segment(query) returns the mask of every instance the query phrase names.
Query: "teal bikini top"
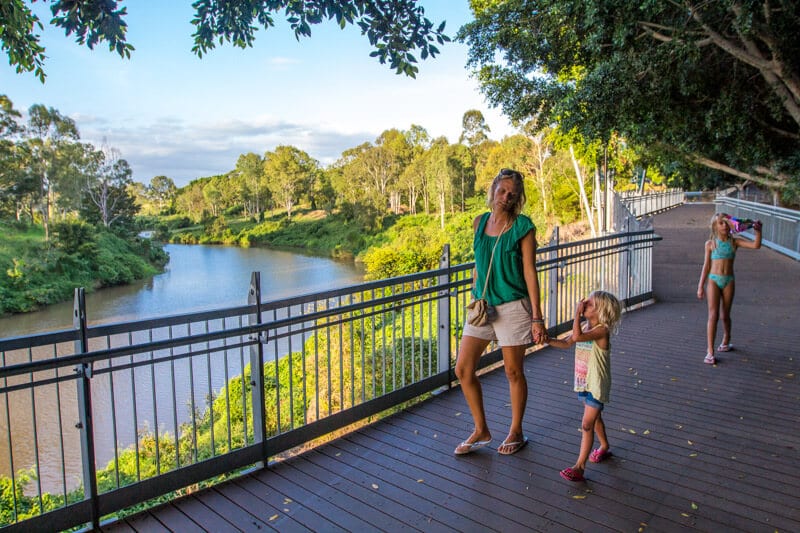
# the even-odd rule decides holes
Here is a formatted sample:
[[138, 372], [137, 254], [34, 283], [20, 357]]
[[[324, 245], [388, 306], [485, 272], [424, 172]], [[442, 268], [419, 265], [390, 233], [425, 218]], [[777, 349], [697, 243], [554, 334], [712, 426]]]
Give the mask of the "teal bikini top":
[[711, 252], [711, 260], [724, 259], [733, 259], [735, 256], [735, 250], [730, 240], [723, 241], [717, 238], [716, 241], [716, 246]]

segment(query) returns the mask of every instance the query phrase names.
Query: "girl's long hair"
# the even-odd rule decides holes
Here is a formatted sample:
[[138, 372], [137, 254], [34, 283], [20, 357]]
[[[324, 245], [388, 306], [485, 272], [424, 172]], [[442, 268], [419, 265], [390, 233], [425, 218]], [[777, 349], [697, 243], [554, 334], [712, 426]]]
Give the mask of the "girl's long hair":
[[595, 306], [597, 310], [599, 323], [605, 326], [609, 330], [610, 334], [615, 334], [618, 329], [622, 314], [622, 307], [618, 299], [612, 294], [606, 291], [598, 290], [590, 293], [589, 298], [594, 300]]

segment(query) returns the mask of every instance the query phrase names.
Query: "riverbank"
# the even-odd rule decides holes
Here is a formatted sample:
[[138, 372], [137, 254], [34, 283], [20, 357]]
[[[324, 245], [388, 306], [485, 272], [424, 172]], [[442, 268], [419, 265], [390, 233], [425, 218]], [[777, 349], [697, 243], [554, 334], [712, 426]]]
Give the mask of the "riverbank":
[[128, 284], [161, 273], [170, 259], [159, 243], [135, 237], [126, 239], [107, 231], [99, 230], [87, 224], [77, 223], [53, 224], [50, 242], [45, 241], [44, 230], [39, 226], [0, 222], [0, 262], [6, 275], [0, 275], [0, 316], [36, 311], [46, 306], [72, 299], [75, 287], [83, 287], [90, 291], [101, 288]]

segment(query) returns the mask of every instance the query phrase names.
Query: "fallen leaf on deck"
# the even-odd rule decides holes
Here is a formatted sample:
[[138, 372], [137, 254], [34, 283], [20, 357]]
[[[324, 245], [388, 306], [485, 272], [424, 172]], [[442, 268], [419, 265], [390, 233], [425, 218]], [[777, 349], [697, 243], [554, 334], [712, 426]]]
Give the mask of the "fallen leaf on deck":
[[696, 453], [692, 453], [688, 456], [691, 457], [697, 457], [698, 455], [698, 453], [694, 452]]
[[679, 380], [675, 377], [671, 377], [670, 380], [672, 381], [676, 381]]
[[277, 514], [274, 515], [269, 518], [269, 521], [273, 521], [277, 519], [280, 516]]
[[456, 417], [461, 416], [462, 413], [461, 412], [457, 412], [455, 415]]
[[636, 434], [636, 431], [632, 429], [630, 429], [628, 430], [630, 434]]
[[650, 430], [648, 429], [643, 432], [644, 435], [648, 435], [650, 434]]
[[690, 515], [686, 513], [681, 513], [681, 517], [682, 516], [686, 518], [688, 518]]
[[691, 503], [691, 507], [693, 510], [697, 510], [698, 508], [697, 504], [693, 502]]
[[374, 483], [371, 485], [373, 489], [377, 490], [380, 487], [376, 484]]
[[284, 499], [284, 505], [291, 503], [292, 503], [292, 500], [288, 497]]
[[693, 442], [691, 440], [687, 440], [688, 445], [693, 445]]
[[572, 496], [573, 499], [584, 499], [587, 497], [584, 495], [579, 495], [577, 494]]
[[419, 479], [418, 478], [417, 483], [423, 483], [424, 481], [423, 479]]

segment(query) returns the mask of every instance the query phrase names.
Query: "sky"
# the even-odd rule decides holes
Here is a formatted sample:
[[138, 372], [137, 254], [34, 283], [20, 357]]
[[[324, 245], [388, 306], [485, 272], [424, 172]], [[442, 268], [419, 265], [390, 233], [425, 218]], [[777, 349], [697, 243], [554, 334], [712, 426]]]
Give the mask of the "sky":
[[[285, 23], [257, 33], [254, 48], [240, 49], [227, 44], [218, 46], [201, 59], [192, 54], [192, 0], [131, 0], [123, 3], [127, 8], [128, 42], [135, 47], [130, 59], [124, 59], [101, 44], [90, 50], [50, 24], [49, 2], [35, 2], [33, 8], [45, 25], [40, 40], [46, 51], [44, 85], [31, 73], [17, 73], [6, 61], [0, 62], [0, 89], [24, 115], [32, 104], [46, 105], [75, 120], [83, 141], [116, 148], [132, 168], [134, 180], [148, 185], [154, 176], [165, 175], [182, 187], [194, 179], [226, 173], [234, 168], [239, 155], [251, 152], [263, 155], [281, 145], [296, 146], [326, 166], [337, 160], [343, 151], [374, 140], [386, 129], [408, 130], [413, 124], [424, 127], [433, 139], [445, 135], [452, 144], [458, 141], [464, 113], [475, 108], [483, 113], [492, 139], [499, 140], [516, 132], [499, 110], [490, 107], [466, 67], [468, 48], [460, 43], [445, 43], [436, 58], [420, 61], [416, 80], [396, 73], [368, 55], [372, 49], [357, 27], [342, 29], [330, 23], [312, 26], [312, 36], [298, 41]], [[452, 37], [472, 17], [466, 0], [421, 0], [427, 16], [436, 24], [446, 20], [446, 33]]]

